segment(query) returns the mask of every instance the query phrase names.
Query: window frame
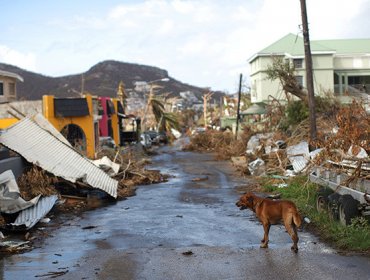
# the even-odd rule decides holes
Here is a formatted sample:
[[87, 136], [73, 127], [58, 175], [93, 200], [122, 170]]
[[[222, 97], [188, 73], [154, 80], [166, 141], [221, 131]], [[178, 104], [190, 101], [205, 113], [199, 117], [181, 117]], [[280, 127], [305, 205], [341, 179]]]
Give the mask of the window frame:
[[303, 69], [303, 58], [295, 58], [294, 57], [293, 62], [294, 69]]
[[0, 96], [5, 96], [4, 87], [4, 82], [2, 81], [0, 81]]
[[16, 83], [14, 82], [9, 82], [8, 85], [8, 92], [9, 96], [13, 96], [12, 97], [16, 96]]
[[303, 88], [304, 86], [304, 79], [303, 75], [295, 75], [295, 78], [298, 84]]

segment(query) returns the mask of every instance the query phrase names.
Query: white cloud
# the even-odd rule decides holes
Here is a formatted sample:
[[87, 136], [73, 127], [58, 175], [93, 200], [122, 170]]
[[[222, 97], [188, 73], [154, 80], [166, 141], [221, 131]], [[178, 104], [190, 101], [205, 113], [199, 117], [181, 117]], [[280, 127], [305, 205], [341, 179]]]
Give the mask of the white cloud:
[[[235, 0], [231, 1], [217, 0], [158, 0], [122, 1], [118, 6], [109, 6], [111, 1], [107, 0], [101, 10], [79, 9], [60, 17], [57, 13], [49, 31], [43, 30], [43, 26], [32, 26], [33, 30], [39, 30], [40, 36], [32, 49], [33, 55], [24, 47], [18, 57], [24, 55], [20, 60], [12, 59], [12, 64], [20, 66], [26, 62], [36, 65], [36, 54], [38, 59], [37, 66], [50, 72], [44, 74], [64, 75], [79, 71], [83, 71], [104, 59], [112, 59], [155, 66], [166, 69], [172, 77], [187, 83], [199, 86], [210, 86], [214, 89], [225, 89], [234, 90], [241, 71], [246, 77], [250, 69], [246, 60], [257, 52], [289, 33], [298, 34], [301, 21], [300, 1], [296, 0], [277, 1], [273, 0]], [[359, 24], [369, 22], [367, 15], [370, 7], [366, 0], [309, 0], [307, 6], [311, 39], [332, 39], [358, 35], [370, 37], [368, 29]], [[19, 41], [19, 45], [26, 47], [28, 42]], [[13, 34], [17, 38], [22, 38], [21, 34]]]
[[174, 0], [176, 1], [172, 1], [171, 4], [176, 12], [180, 13], [181, 14], [188, 14], [192, 13], [195, 10], [194, 3], [190, 2], [192, 1], [188, 1]]
[[165, 35], [170, 33], [174, 31], [174, 21], [169, 19], [166, 19], [162, 21], [158, 30], [158, 34]]
[[32, 71], [36, 71], [36, 58], [35, 54], [31, 53], [28, 53], [24, 54], [18, 51], [9, 48], [9, 47], [2, 45], [0, 45], [0, 61], [7, 64], [15, 65], [21, 68]]
[[108, 15], [108, 19], [119, 19], [123, 17], [124, 17], [130, 13], [130, 11], [129, 7], [123, 6], [118, 6], [113, 9], [112, 9]]

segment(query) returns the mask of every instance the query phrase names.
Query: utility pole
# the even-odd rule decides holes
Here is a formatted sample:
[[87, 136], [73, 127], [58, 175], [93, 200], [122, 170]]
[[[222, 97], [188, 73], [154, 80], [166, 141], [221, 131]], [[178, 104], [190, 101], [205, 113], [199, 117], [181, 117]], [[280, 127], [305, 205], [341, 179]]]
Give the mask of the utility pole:
[[242, 81], [242, 74], [240, 74], [239, 86], [238, 97], [237, 112], [236, 125], [235, 140], [237, 140], [238, 134], [239, 123], [240, 115], [240, 105], [241, 97]]
[[85, 82], [84, 74], [82, 74], [81, 77], [81, 96], [85, 95], [84, 94]]
[[304, 44], [306, 67], [306, 78], [308, 94], [309, 117], [310, 123], [310, 140], [316, 140], [317, 137], [316, 118], [315, 102], [314, 95], [313, 77], [312, 70], [312, 61], [310, 45], [309, 34], [306, 6], [306, 0], [300, 0], [301, 7], [302, 21], [303, 32]]

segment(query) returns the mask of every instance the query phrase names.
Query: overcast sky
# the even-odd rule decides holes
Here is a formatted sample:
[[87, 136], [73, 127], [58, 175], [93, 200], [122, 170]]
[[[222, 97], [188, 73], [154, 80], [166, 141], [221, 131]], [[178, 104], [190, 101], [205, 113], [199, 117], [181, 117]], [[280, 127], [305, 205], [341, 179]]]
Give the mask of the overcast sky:
[[[11, 64], [38, 73], [54, 77], [84, 72], [97, 63], [108, 59], [154, 66], [167, 70], [170, 76], [183, 82], [202, 87], [210, 87], [214, 90], [225, 90], [232, 93], [237, 91], [240, 72], [247, 78], [249, 73], [249, 66], [247, 61], [251, 56], [289, 33], [300, 34], [301, 16], [300, 0], [141, 0], [69, 0], [57, 1], [35, 0], [0, 0], [0, 62]], [[311, 40], [328, 39], [370, 38], [370, 0], [306, 0]]]

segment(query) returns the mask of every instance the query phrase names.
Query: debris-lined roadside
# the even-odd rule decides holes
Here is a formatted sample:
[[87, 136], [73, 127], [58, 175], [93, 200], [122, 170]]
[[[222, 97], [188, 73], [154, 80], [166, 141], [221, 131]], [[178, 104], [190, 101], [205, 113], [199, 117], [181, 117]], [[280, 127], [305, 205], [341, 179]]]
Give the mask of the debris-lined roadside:
[[208, 130], [193, 137], [185, 150], [214, 151], [219, 158], [232, 160], [235, 166], [245, 175], [262, 176], [269, 177], [279, 183], [292, 176], [300, 174], [308, 175], [315, 166], [328, 166], [339, 169], [345, 169], [352, 180], [360, 178], [369, 178], [370, 164], [369, 156], [370, 150], [370, 119], [366, 111], [361, 104], [354, 102], [350, 106], [341, 108], [333, 112], [327, 112], [318, 117], [318, 139], [313, 143], [308, 142], [309, 129], [308, 120], [305, 120], [289, 131], [275, 130], [270, 127], [265, 131], [256, 133], [247, 129], [236, 141], [232, 132]]
[[[41, 221], [46, 222], [45, 218], [51, 209], [75, 213], [101, 205], [101, 201], [113, 201], [133, 195], [135, 191], [135, 186], [141, 184], [149, 184], [166, 180], [166, 176], [155, 170], [148, 170], [144, 167], [150, 162], [144, 158], [145, 152], [137, 145], [129, 146], [123, 149], [106, 148], [99, 153], [98, 160], [92, 161], [71, 147], [59, 132], [49, 129], [46, 119], [39, 121], [42, 116], [39, 115], [35, 118], [24, 118], [14, 125], [0, 132], [0, 143], [12, 151], [16, 155], [23, 157], [28, 161], [28, 166], [22, 175], [16, 178], [10, 169], [0, 175], [0, 210], [1, 214], [0, 223], [1, 231], [0, 248], [1, 252], [11, 253], [30, 248], [33, 234], [32, 228]], [[19, 236], [20, 231], [23, 240], [12, 240], [13, 235]]]
[[[313, 194], [315, 202], [314, 206], [318, 212], [326, 212], [331, 219], [337, 221], [346, 226], [352, 224], [352, 219], [357, 218], [365, 223], [369, 220], [370, 200], [370, 161], [369, 157], [370, 149], [370, 119], [365, 107], [360, 103], [354, 102], [348, 106], [334, 107], [320, 114], [318, 120], [318, 138], [310, 142], [308, 120], [302, 121], [286, 130], [277, 129], [269, 126], [265, 130], [254, 132], [247, 128], [237, 141], [229, 131], [224, 132], [209, 130], [195, 136], [186, 149], [202, 151], [213, 151], [220, 157], [229, 158], [240, 172], [247, 176], [253, 176], [257, 182], [256, 190], [262, 190], [268, 186], [269, 190], [280, 193], [293, 182], [292, 178], [299, 175], [307, 178], [306, 183], [302, 184], [303, 189], [309, 181], [318, 185]], [[238, 188], [239, 192], [243, 193], [243, 188]]]

